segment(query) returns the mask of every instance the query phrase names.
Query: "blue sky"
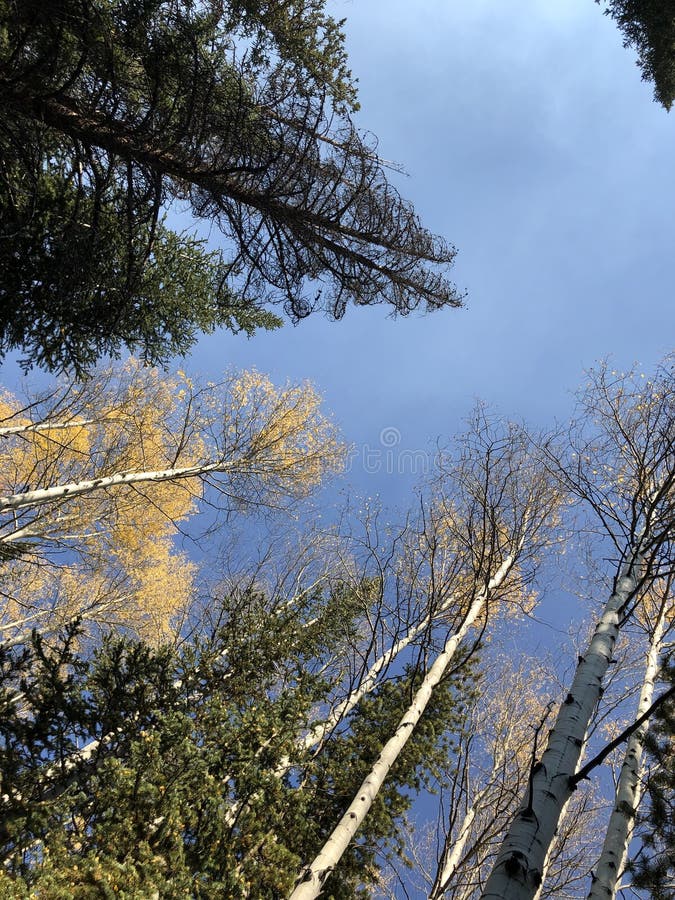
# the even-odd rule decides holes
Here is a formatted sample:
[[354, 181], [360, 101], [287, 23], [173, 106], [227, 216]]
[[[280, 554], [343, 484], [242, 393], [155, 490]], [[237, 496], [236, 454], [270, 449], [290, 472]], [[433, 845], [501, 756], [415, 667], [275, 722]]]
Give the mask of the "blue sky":
[[[568, 418], [583, 369], [611, 353], [618, 369], [638, 361], [649, 370], [672, 347], [675, 323], [672, 289], [675, 277], [673, 209], [675, 205], [675, 118], [655, 103], [617, 29], [592, 0], [472, 0], [471, 4], [440, 0], [330, 0], [334, 15], [345, 18], [351, 67], [360, 84], [359, 124], [378, 136], [381, 155], [402, 165], [408, 175], [391, 177], [428, 227], [458, 246], [455, 283], [468, 293], [466, 309], [390, 320], [385, 306], [349, 310], [343, 321], [333, 324], [317, 313], [299, 325], [249, 339], [222, 333], [203, 338], [183, 366], [213, 378], [227, 366], [257, 367], [279, 380], [313, 380], [350, 441], [360, 448], [349, 477], [360, 492], [381, 494], [385, 502], [405, 505], [414, 479], [406, 462], [401, 477], [397, 463], [399, 451], [433, 453], [436, 442], [456, 433], [478, 397], [505, 415], [541, 425]], [[361, 462], [367, 452], [380, 453], [384, 471], [365, 471]], [[8, 362], [4, 379], [12, 384], [16, 371]], [[382, 447], [383, 428], [394, 442]]]
[[[513, 0], [474, 0], [469, 4], [422, 0], [413, 3], [390, 0], [335, 0], [330, 7], [346, 24], [350, 62], [360, 85], [359, 125], [378, 135], [381, 155], [402, 165], [408, 174], [394, 179], [428, 227], [457, 245], [456, 284], [468, 292], [467, 308], [391, 321], [385, 307], [349, 310], [343, 322], [330, 323], [320, 315], [251, 340], [220, 334], [202, 339], [191, 359], [191, 367], [212, 374], [227, 365], [256, 366], [279, 379], [311, 379], [319, 386], [349, 440], [378, 450], [382, 428], [398, 428], [400, 449], [432, 451], [437, 439], [458, 432], [476, 397], [507, 415], [543, 425], [568, 416], [584, 368], [610, 353], [620, 369], [638, 361], [649, 370], [672, 347], [675, 323], [672, 287], [675, 277], [673, 209], [675, 197], [675, 118], [655, 103], [616, 27], [591, 0]], [[360, 490], [382, 493], [385, 499], [403, 503], [412, 479], [361, 472], [357, 460], [351, 476]]]

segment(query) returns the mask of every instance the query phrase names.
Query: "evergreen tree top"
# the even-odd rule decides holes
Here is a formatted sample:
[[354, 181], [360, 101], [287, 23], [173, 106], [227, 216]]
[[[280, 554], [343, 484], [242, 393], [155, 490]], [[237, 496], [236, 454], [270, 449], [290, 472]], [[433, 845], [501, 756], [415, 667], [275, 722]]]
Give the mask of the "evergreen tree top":
[[[349, 115], [357, 107], [355, 86], [346, 62], [341, 25], [325, 13], [323, 0], [297, 0], [284, 4], [188, 2], [184, 0], [30, 0], [20, 3], [0, 2], [0, 150], [4, 163], [0, 175], [0, 259], [4, 273], [0, 289], [0, 351], [23, 347], [27, 363], [86, 371], [97, 357], [127, 343], [152, 362], [189, 348], [197, 332], [224, 326], [248, 332], [280, 323], [264, 304], [280, 304], [294, 321], [321, 307], [338, 319], [349, 304], [389, 303], [396, 313], [458, 305], [462, 300], [447, 276], [456, 250], [428, 232], [388, 180], [374, 144], [358, 132]], [[215, 224], [223, 236], [222, 250], [210, 251], [191, 234], [178, 234], [162, 216], [171, 207], [190, 210], [194, 224]]]

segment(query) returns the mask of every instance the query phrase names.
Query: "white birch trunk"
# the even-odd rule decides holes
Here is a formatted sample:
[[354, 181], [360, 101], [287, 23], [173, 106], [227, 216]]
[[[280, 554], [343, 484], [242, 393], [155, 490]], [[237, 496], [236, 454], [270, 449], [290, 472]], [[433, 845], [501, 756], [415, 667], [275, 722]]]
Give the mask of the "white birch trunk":
[[[320, 744], [333, 729], [356, 707], [363, 697], [375, 689], [378, 683], [378, 677], [385, 667], [419, 635], [429, 624], [432, 616], [428, 616], [408, 631], [405, 636], [396, 642], [376, 660], [354, 690], [331, 711], [330, 715], [297, 741], [298, 749], [307, 751]], [[229, 827], [233, 825], [244, 801], [238, 800], [228, 807], [224, 815], [224, 821]], [[288, 772], [292, 765], [289, 757], [283, 756], [274, 771], [275, 776], [280, 779]], [[448, 607], [451, 599], [440, 608], [439, 612]]]
[[222, 460], [206, 464], [160, 470], [123, 473], [86, 480], [0, 497], [0, 511], [9, 510], [16, 510], [28, 507], [32, 508], [97, 491], [126, 485], [151, 482], [155, 483], [201, 476], [209, 473], [223, 471], [234, 466]]
[[70, 421], [58, 421], [52, 422], [46, 421], [38, 423], [28, 423], [23, 425], [0, 427], [0, 437], [7, 437], [21, 434], [34, 433], [39, 433], [45, 431], [59, 430], [75, 428], [98, 424], [104, 421], [109, 422], [117, 421], [117, 419], [111, 418], [96, 418], [92, 419], [74, 419]]
[[446, 641], [443, 650], [436, 659], [416, 693], [410, 706], [400, 721], [393, 735], [386, 744], [368, 776], [362, 783], [353, 801], [314, 860], [302, 873], [301, 879], [290, 896], [290, 900], [310, 900], [318, 896], [326, 879], [337, 864], [369, 810], [386, 777], [412, 733], [427, 705], [434, 689], [442, 678], [458, 647], [482, 611], [486, 598], [484, 592], [475, 598], [460, 629]]
[[[534, 895], [533, 900], [540, 900], [552, 858], [552, 855], [555, 848], [554, 845], [554, 841], [552, 841], [547, 850], [543, 865], [542, 876], [538, 889]], [[569, 806], [565, 805], [560, 815], [556, 831], [556, 835], [560, 833], [560, 829], [569, 812]]]
[[[47, 780], [56, 774], [62, 775], [65, 771], [66, 775], [74, 770], [79, 763], [87, 762], [104, 742], [111, 740], [120, 729], [115, 732], [111, 732], [100, 739], [92, 739], [81, 748], [73, 753], [58, 767], [50, 767], [45, 771], [44, 776]], [[7, 804], [11, 800], [15, 802], [20, 802], [23, 798], [19, 792], [13, 791], [12, 795], [6, 794], [0, 795], [0, 799]], [[62, 789], [58, 789], [58, 794], [62, 793]], [[48, 786], [47, 794], [51, 793]], [[24, 696], [21, 694], [19, 700]], [[16, 698], [12, 698], [12, 703]]]
[[[634, 825], [635, 816], [641, 797], [641, 779], [643, 764], [643, 748], [644, 738], [649, 724], [647, 719], [629, 738], [615, 794], [615, 803], [609, 821], [601, 854], [593, 878], [588, 900], [611, 900], [615, 897], [619, 878], [623, 870]], [[644, 678], [635, 718], [644, 714], [652, 704], [656, 678], [658, 673], [661, 644], [665, 628], [665, 605], [655, 625], [648, 652]]]
[[[359, 684], [330, 714], [327, 719], [314, 727], [300, 740], [299, 745], [302, 749], [308, 750], [322, 742], [328, 733], [357, 706], [360, 701], [377, 686], [379, 675], [394, 658], [428, 627], [433, 616], [429, 615], [409, 630], [404, 637], [397, 641], [374, 662]], [[508, 555], [490, 580], [486, 589], [476, 597], [483, 602], [506, 578], [514, 564], [515, 560], [514, 555]], [[435, 616], [450, 608], [456, 597], [450, 596], [435, 613]]]
[[[41, 628], [40, 633], [42, 637], [75, 623], [78, 619], [82, 619], [95, 614], [97, 615], [116, 606], [121, 606], [131, 599], [133, 595], [127, 593], [99, 603], [95, 602], [64, 620], [57, 620], [53, 625], [49, 625], [45, 628]], [[28, 624], [55, 615], [53, 608], [40, 610], [20, 620], [0, 626], [0, 635], [4, 632], [24, 626], [24, 631], [5, 639], [0, 636], [0, 646], [6, 650], [26, 643], [31, 637], [34, 626], [28, 629]]]
[[[303, 750], [309, 750], [321, 743], [329, 732], [347, 715], [356, 707], [362, 698], [375, 689], [378, 683], [378, 676], [384, 668], [426, 628], [431, 620], [432, 616], [428, 616], [409, 630], [405, 636], [398, 641], [376, 660], [357, 687], [334, 709], [326, 720], [318, 724], [299, 740], [297, 746]], [[484, 603], [492, 591], [501, 585], [508, 575], [514, 563], [514, 556], [508, 556], [496, 571], [487, 588], [479, 593], [474, 602]], [[233, 824], [244, 801], [236, 801], [226, 810], [224, 820], [229, 827]], [[280, 779], [291, 769], [291, 763], [288, 757], [283, 757], [273, 773]], [[451, 597], [440, 607], [436, 614], [449, 608], [455, 598]]]
[[[436, 887], [432, 888], [428, 900], [439, 900], [443, 895], [455, 873], [460, 862], [473, 824], [480, 804], [489, 791], [492, 784], [491, 780], [487, 785], [476, 794], [462, 821], [456, 840], [453, 842], [452, 849], [445, 860]], [[497, 770], [496, 764], [493, 768], [493, 775]]]
[[548, 852], [555, 835], [565, 806], [573, 790], [571, 780], [577, 769], [590, 723], [602, 693], [602, 685], [618, 637], [621, 612], [637, 590], [642, 558], [635, 550], [620, 572], [615, 588], [606, 605], [585, 655], [580, 658], [571, 689], [561, 707], [540, 764], [531, 775], [531, 792], [515, 818], [503, 842], [482, 895], [482, 900], [533, 900], [541, 885]]
[[[62, 529], [70, 524], [77, 525], [79, 521], [78, 516], [69, 514], [52, 516], [47, 525], [37, 520], [33, 520], [28, 524], [17, 527], [11, 532], [0, 535], [0, 543], [10, 543], [38, 537], [44, 540], [64, 540]], [[86, 533], [69, 535], [65, 537], [74, 537], [85, 540], [99, 539], [100, 535], [96, 532]], [[14, 518], [16, 523], [18, 520], [15, 513]]]

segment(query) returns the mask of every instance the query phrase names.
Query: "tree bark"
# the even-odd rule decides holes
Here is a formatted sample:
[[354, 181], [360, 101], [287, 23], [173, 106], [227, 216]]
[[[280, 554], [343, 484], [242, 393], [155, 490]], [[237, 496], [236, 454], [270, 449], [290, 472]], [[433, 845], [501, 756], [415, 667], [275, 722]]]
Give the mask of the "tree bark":
[[75, 419], [71, 420], [50, 422], [49, 420], [38, 423], [34, 423], [30, 422], [22, 425], [12, 426], [0, 427], [0, 437], [8, 437], [23, 434], [47, 432], [55, 430], [73, 429], [93, 425], [99, 424], [103, 421], [110, 422], [116, 420], [112, 418], [95, 418], [93, 419]]
[[362, 783], [353, 801], [314, 860], [302, 873], [289, 900], [311, 900], [319, 895], [326, 880], [339, 861], [368, 812], [383, 783], [403, 748], [411, 736], [431, 697], [433, 691], [445, 673], [459, 646], [483, 610], [490, 590], [498, 587], [507, 575], [513, 560], [509, 557], [494, 576], [487, 590], [479, 593], [471, 605], [460, 629], [447, 639], [443, 649], [429, 670], [408, 709], [399, 722], [395, 732], [386, 744], [368, 776]]
[[602, 685], [619, 633], [622, 614], [638, 590], [643, 559], [640, 553], [640, 542], [619, 571], [614, 590], [607, 602], [585, 655], [580, 658], [571, 689], [561, 707], [541, 762], [534, 767], [526, 800], [514, 820], [503, 842], [482, 895], [482, 900], [533, 900], [541, 885], [547, 856], [565, 806], [574, 788], [571, 779], [575, 773], [585, 744], [587, 732], [603, 690]]
[[452, 844], [452, 848], [446, 857], [429, 894], [428, 900], [440, 900], [454, 875], [460, 862], [473, 824], [480, 804], [488, 794], [492, 785], [492, 778], [503, 761], [502, 757], [497, 757], [493, 767], [491, 779], [486, 786], [476, 793], [463, 819], [456, 839]]
[[152, 482], [156, 483], [202, 476], [214, 472], [220, 472], [234, 467], [234, 463], [221, 460], [206, 464], [160, 470], [123, 473], [86, 480], [0, 497], [0, 511], [32, 508], [101, 490], [127, 485]]
[[[635, 819], [635, 815], [641, 798], [641, 781], [644, 737], [648, 728], [648, 719], [629, 738], [615, 794], [615, 803], [609, 821], [601, 854], [593, 878], [588, 900], [613, 900], [616, 894], [619, 877], [624, 867]], [[658, 673], [660, 649], [665, 628], [665, 604], [658, 617], [650, 643], [644, 677], [636, 713], [637, 719], [646, 712], [652, 702], [656, 678]]]
[[[407, 632], [405, 636], [396, 642], [375, 661], [359, 684], [331, 713], [326, 720], [313, 728], [298, 742], [302, 748], [308, 750], [320, 743], [335, 726], [357, 706], [361, 699], [373, 690], [377, 685], [378, 676], [394, 658], [428, 627], [433, 616], [429, 615]], [[485, 590], [481, 592], [476, 599], [486, 600], [491, 592], [503, 583], [514, 565], [515, 559], [514, 555], [509, 555], [501, 564]], [[448, 609], [455, 598], [451, 595], [436, 611], [437, 615]]]

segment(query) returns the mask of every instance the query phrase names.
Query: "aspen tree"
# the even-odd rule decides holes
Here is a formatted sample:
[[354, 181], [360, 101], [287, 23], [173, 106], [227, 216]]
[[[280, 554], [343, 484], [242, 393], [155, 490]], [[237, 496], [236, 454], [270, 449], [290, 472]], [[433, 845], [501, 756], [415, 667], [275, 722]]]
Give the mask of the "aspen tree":
[[[503, 665], [494, 678], [492, 690], [488, 686], [468, 724], [458, 776], [461, 780], [452, 793], [451, 818], [429, 898], [433, 900], [443, 897], [469, 897], [479, 881], [482, 864], [490, 849], [491, 844], [504, 826], [504, 817], [508, 816], [525, 782], [529, 768], [533, 726], [541, 719], [542, 705], [537, 697], [530, 695], [518, 707], [515, 702], [518, 693], [525, 689], [523, 674]], [[482, 740], [488, 739], [486, 748], [489, 767], [482, 778], [476, 768], [476, 744]]]
[[[649, 722], [648, 719], [629, 737], [616, 786], [614, 803], [609, 820], [601, 853], [594, 871], [588, 900], [597, 900], [615, 897], [624, 868], [635, 823], [635, 817], [641, 799], [643, 771], [643, 746]], [[673, 602], [669, 580], [664, 586], [654, 585], [649, 595], [644, 600], [638, 617], [644, 620], [649, 633], [649, 638], [643, 678], [635, 714], [637, 720], [652, 706], [663, 642], [673, 611]]]
[[579, 418], [570, 431], [568, 451], [556, 452], [551, 441], [543, 447], [546, 464], [557, 474], [563, 486], [583, 504], [595, 526], [601, 525], [613, 554], [612, 588], [589, 644], [580, 657], [572, 685], [560, 709], [545, 750], [533, 773], [524, 801], [505, 838], [482, 896], [491, 900], [523, 900], [534, 897], [540, 889], [547, 855], [564, 809], [575, 787], [574, 778], [622, 624], [633, 614], [653, 580], [672, 572], [675, 525], [675, 384], [667, 361], [651, 381], [634, 372], [624, 376], [609, 371], [606, 366], [591, 374], [590, 384], [580, 398]]
[[[71, 481], [61, 475], [54, 483], [0, 496], [0, 512], [13, 514], [94, 494], [98, 497], [115, 488], [183, 481], [198, 496], [204, 483], [213, 484], [234, 503], [263, 502], [303, 494], [316, 485], [325, 471], [340, 463], [341, 451], [334, 426], [319, 412], [320, 399], [309, 384], [276, 390], [268, 378], [256, 372], [249, 372], [196, 390], [187, 378], [185, 386], [166, 384], [166, 394], [178, 401], [170, 424], [162, 429], [159, 436], [146, 433], [134, 407], [128, 415], [122, 435], [116, 435], [117, 447], [98, 448], [92, 461], [85, 460]], [[143, 395], [146, 412], [150, 409], [143, 384], [132, 384], [131, 401]], [[37, 467], [36, 477], [48, 482], [52, 461], [48, 461], [46, 474]], [[130, 427], [139, 429], [130, 439], [126, 429]], [[99, 458], [105, 463], [102, 471], [95, 469]], [[224, 475], [222, 484], [213, 476]], [[15, 465], [15, 481], [21, 481]], [[16, 539], [17, 529], [9, 537]]]
[[302, 871], [299, 882], [291, 895], [291, 900], [308, 900], [319, 895], [325, 880], [339, 861], [358, 828], [362, 823], [391, 768], [412, 733], [424, 711], [432, 693], [446, 672], [463, 638], [474, 624], [483, 602], [471, 605], [461, 629], [449, 639], [425, 676], [408, 709], [400, 721], [395, 732], [386, 744], [371, 771], [359, 788], [352, 803], [336, 826], [325, 845], [308, 868]]
[[[470, 429], [458, 439], [456, 452], [441, 455], [438, 470], [429, 480], [430, 500], [422, 500], [419, 517], [410, 516], [390, 545], [383, 544], [380, 523], [366, 524], [365, 535], [359, 539], [373, 565], [369, 568], [371, 584], [379, 586], [378, 614], [367, 640], [369, 655], [362, 657], [352, 676], [350, 691], [302, 739], [306, 749], [319, 745], [379, 682], [396, 659], [413, 649], [439, 627], [452, 631], [454, 621], [461, 625], [466, 595], [488, 597], [481, 590], [491, 583], [492, 614], [531, 602], [527, 594], [531, 567], [548, 535], [555, 499], [545, 476], [536, 473], [527, 463], [527, 438], [519, 428], [491, 421], [485, 410], [479, 405], [469, 418]], [[518, 495], [513, 467], [522, 469]]]
[[182, 522], [204, 502], [226, 510], [283, 505], [307, 495], [328, 471], [338, 468], [342, 452], [333, 424], [319, 411], [319, 397], [308, 384], [276, 389], [266, 377], [254, 371], [230, 376], [220, 384], [197, 385], [182, 374], [167, 378], [132, 361], [124, 369], [106, 370], [84, 384], [70, 384], [22, 401], [5, 395], [2, 402], [0, 505], [0, 551], [13, 578], [5, 580], [4, 636], [13, 639], [33, 627], [57, 626], [77, 614], [101, 623], [125, 622], [166, 634], [172, 615], [187, 603], [194, 567], [174, 543]]
[[[518, 664], [502, 656], [484, 661], [483, 689], [470, 713], [460, 741], [457, 759], [448, 761], [454, 768], [446, 802], [441, 804], [442, 819], [435, 825], [441, 844], [429, 871], [429, 861], [420, 859], [417, 866], [428, 873], [426, 895], [432, 900], [476, 900], [491, 868], [503, 834], [517, 809], [520, 798], [530, 776], [533, 753], [545, 732], [550, 706], [547, 702], [548, 691], [534, 689], [533, 685], [552, 684], [544, 664], [531, 661]], [[575, 806], [565, 820], [553, 846], [548, 870], [554, 888], [541, 896], [567, 897], [569, 888], [583, 879], [591, 867], [595, 845], [592, 837], [597, 831], [597, 814], [587, 793], [578, 792], [572, 802]]]
[[[507, 426], [502, 431], [490, 426], [480, 410], [476, 429], [466, 436], [453, 467], [446, 461], [442, 482], [456, 493], [446, 499], [450, 522], [446, 527], [453, 536], [453, 551], [467, 568], [454, 569], [456, 581], [448, 593], [454, 596], [453, 608], [441, 605], [438, 626], [442, 634], [441, 647], [420, 675], [420, 682], [410, 704], [342, 817], [319, 853], [298, 878], [291, 900], [307, 900], [317, 896], [368, 813], [391, 768], [412, 734], [437, 686], [446, 675], [458, 652], [474, 629], [485, 629], [499, 597], [517, 593], [522, 587], [522, 573], [518, 572], [519, 564], [531, 561], [542, 541], [555, 507], [555, 497], [545, 476], [527, 465], [527, 443], [517, 429]], [[444, 541], [444, 530], [439, 517], [435, 541]], [[493, 504], [496, 497], [500, 497], [500, 506]], [[433, 653], [430, 642], [427, 655]]]

